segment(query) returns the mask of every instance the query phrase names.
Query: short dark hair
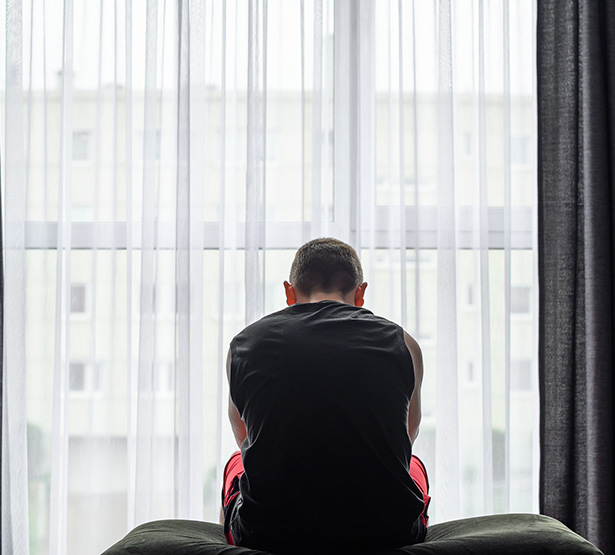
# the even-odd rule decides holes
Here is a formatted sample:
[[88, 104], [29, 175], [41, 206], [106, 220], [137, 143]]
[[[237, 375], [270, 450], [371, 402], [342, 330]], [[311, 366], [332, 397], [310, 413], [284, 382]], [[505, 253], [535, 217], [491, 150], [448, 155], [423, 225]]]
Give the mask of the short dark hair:
[[291, 267], [289, 282], [304, 295], [309, 295], [315, 291], [348, 293], [363, 282], [363, 273], [360, 260], [355, 250], [349, 245], [339, 240], [332, 238], [320, 238], [309, 241], [298, 249]]

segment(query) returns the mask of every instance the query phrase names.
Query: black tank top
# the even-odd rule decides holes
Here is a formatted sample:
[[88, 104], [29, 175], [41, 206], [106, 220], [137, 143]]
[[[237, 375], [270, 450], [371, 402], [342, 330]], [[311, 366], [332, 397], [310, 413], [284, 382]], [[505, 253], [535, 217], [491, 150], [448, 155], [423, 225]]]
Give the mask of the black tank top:
[[295, 305], [265, 317], [245, 329], [231, 341], [230, 394], [247, 428], [247, 437], [241, 448], [245, 472], [240, 481], [240, 495], [230, 519], [232, 534], [238, 545], [282, 553], [358, 550], [365, 551], [410, 544], [422, 540], [424, 529], [417, 520], [423, 508], [422, 495], [408, 474], [412, 448], [407, 429], [408, 406], [414, 385], [412, 360], [399, 326], [364, 309], [333, 301]]

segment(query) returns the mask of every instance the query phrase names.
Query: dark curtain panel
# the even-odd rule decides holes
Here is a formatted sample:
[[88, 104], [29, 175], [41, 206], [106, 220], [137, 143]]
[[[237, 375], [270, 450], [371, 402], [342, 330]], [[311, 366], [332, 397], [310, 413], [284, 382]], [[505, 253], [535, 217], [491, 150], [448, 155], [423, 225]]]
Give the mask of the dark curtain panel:
[[537, 50], [538, 93], [538, 214], [540, 303], [539, 314], [539, 360], [541, 411], [540, 511], [557, 518], [609, 554], [615, 553], [614, 530], [614, 394], [613, 375], [615, 332], [615, 5], [612, 0], [540, 0], [538, 5]]

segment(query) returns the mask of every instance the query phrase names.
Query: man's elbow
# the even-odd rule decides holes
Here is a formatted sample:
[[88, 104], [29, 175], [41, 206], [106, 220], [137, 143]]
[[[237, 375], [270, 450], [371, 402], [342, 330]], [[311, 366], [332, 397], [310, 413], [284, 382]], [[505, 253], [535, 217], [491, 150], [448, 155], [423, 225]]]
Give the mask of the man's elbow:
[[419, 429], [417, 426], [417, 428], [412, 431], [411, 431], [409, 435], [412, 443], [414, 444], [419, 435]]
[[413, 444], [419, 435], [421, 420], [421, 414], [420, 410], [414, 410], [410, 416], [408, 420], [408, 434]]

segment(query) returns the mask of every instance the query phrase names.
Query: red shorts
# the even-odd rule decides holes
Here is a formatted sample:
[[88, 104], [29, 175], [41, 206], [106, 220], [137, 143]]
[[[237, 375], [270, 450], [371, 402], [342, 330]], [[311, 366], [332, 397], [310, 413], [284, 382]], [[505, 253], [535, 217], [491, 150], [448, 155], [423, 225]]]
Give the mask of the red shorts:
[[[222, 498], [224, 516], [226, 521], [229, 508], [239, 493], [239, 479], [244, 472], [244, 468], [240, 451], [236, 451], [230, 458], [224, 470]], [[421, 523], [427, 528], [429, 518], [427, 512], [431, 497], [428, 494], [429, 488], [429, 484], [426, 470], [424, 465], [420, 459], [412, 454], [409, 472], [411, 477], [423, 495], [424, 508], [420, 516]], [[225, 525], [225, 534], [229, 544], [235, 545], [230, 531]]]

